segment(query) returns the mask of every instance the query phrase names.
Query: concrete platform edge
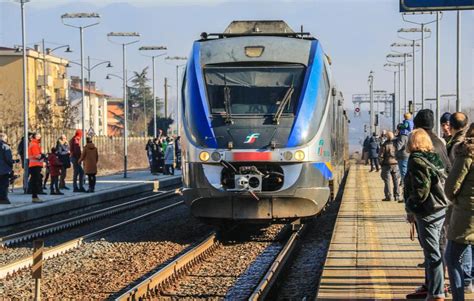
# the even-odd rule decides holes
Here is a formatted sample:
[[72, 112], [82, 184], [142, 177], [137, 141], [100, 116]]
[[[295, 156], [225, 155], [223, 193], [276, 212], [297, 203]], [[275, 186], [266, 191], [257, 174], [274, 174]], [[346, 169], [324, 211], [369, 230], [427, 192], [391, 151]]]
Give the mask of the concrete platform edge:
[[[125, 187], [113, 188], [101, 191], [91, 194], [79, 194], [76, 196], [65, 199], [54, 200], [41, 204], [36, 207], [24, 209], [23, 207], [16, 208], [0, 216], [0, 227], [5, 227], [45, 217], [46, 216], [61, 213], [70, 210], [78, 209], [114, 199], [130, 196], [139, 193], [153, 190], [153, 182], [145, 183], [126, 185]], [[159, 181], [160, 185], [160, 189], [180, 184], [181, 182], [181, 176], [174, 176]]]

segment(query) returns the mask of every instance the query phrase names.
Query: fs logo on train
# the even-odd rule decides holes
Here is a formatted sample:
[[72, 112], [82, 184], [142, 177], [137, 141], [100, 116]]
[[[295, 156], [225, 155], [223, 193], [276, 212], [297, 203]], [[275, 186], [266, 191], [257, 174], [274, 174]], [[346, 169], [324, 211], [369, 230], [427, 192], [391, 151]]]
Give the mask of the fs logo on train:
[[253, 133], [247, 136], [245, 141], [243, 142], [246, 144], [252, 144], [259, 138], [260, 134], [261, 133]]

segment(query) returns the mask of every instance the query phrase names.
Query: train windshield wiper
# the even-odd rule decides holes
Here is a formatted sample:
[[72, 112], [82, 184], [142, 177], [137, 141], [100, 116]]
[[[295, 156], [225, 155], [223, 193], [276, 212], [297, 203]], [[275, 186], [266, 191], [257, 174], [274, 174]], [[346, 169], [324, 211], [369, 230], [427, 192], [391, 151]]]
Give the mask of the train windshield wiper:
[[225, 123], [227, 124], [231, 124], [233, 123], [230, 108], [230, 88], [225, 83], [224, 90], [224, 98], [225, 116]]
[[279, 121], [286, 105], [291, 98], [292, 95], [294, 91], [294, 87], [292, 86], [290, 86], [285, 95], [283, 99], [281, 100], [279, 105], [273, 118], [273, 122], [276, 124], [279, 124]]

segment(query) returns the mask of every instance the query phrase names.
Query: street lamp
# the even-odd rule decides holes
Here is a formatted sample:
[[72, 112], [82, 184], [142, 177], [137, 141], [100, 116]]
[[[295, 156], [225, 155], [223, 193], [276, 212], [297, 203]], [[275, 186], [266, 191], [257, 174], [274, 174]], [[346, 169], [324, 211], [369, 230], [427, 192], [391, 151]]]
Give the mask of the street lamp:
[[[412, 23], [421, 25], [421, 28], [402, 28], [398, 30], [399, 37], [406, 40], [412, 41], [413, 45], [413, 64], [415, 67], [415, 41], [421, 40], [421, 102], [422, 110], [424, 107], [424, 40], [431, 36], [431, 30], [423, 26], [433, 22], [425, 23], [417, 23], [405, 20], [406, 21]], [[400, 36], [400, 33], [421, 33], [421, 38], [416, 40], [404, 38], [405, 37]], [[414, 97], [413, 102], [416, 106], [415, 95], [415, 90], [413, 91]], [[415, 89], [415, 69], [414, 70], [414, 77], [413, 84]], [[425, 38], [424, 33], [429, 33], [430, 35]]]
[[372, 135], [374, 131], [374, 114], [373, 107], [374, 99], [373, 90], [374, 72], [371, 70], [368, 77], [369, 90], [370, 100], [370, 135]]
[[[30, 2], [30, 0], [17, 0], [20, 4], [21, 10], [21, 17], [22, 39], [22, 65], [23, 69], [22, 71], [23, 77], [22, 81], [23, 91], [23, 108], [24, 113], [23, 120], [24, 130], [23, 128], [24, 136], [23, 140], [24, 144], [24, 159], [23, 163], [24, 173], [23, 186], [25, 194], [27, 193], [28, 185], [28, 168], [29, 164], [28, 159], [28, 143], [29, 145], [28, 137], [29, 119], [28, 121], [29, 113], [29, 105], [27, 89], [27, 59], [26, 36], [26, 29], [25, 4], [26, 3]], [[38, 292], [35, 292], [35, 297], [37, 297]]]
[[[179, 109], [180, 105], [179, 104], [180, 100], [179, 93], [179, 68], [186, 65], [186, 63], [184, 64], [179, 64], [179, 63], [175, 65], [176, 67], [176, 87], [177, 107], [176, 120], [177, 132], [177, 136], [179, 136], [179, 125], [180, 113]], [[187, 57], [173, 56], [175, 57], [166, 57], [165, 60], [178, 61], [187, 61]]]
[[[153, 55], [143, 55], [152, 58], [152, 84], [153, 104], [153, 137], [157, 137], [157, 107], [156, 102], [155, 81], [155, 58], [165, 55], [167, 53], [161, 53], [163, 54]], [[167, 46], [143, 46], [139, 48], [139, 51], [156, 51], [167, 50]]]
[[[126, 84], [127, 73], [126, 66], [126, 46], [139, 42], [140, 33], [135, 32], [111, 32], [107, 34], [109, 42], [122, 46], [123, 66], [123, 91], [124, 113], [124, 178], [128, 177], [127, 176], [128, 142], [127, 143], [128, 135], [128, 106]], [[125, 41], [131, 39], [133, 39], [128, 42]], [[112, 39], [117, 39], [115, 41]]]
[[[85, 113], [86, 109], [85, 96], [85, 91], [84, 68], [84, 44], [83, 33], [84, 29], [100, 24], [100, 15], [97, 13], [66, 13], [61, 16], [62, 23], [67, 26], [79, 29], [80, 35], [80, 43], [81, 77], [82, 117], [82, 142], [84, 146], [86, 144], [85, 125]], [[68, 23], [68, 20], [80, 20], [79, 25], [76, 25]], [[81, 23], [83, 19], [85, 23]]]
[[[90, 56], [88, 56], [87, 59], [87, 67], [84, 67], [88, 73], [88, 80], [89, 100], [89, 125], [92, 129], [93, 125], [92, 120], [91, 99], [91, 71], [100, 66], [106, 64], [106, 68], [111, 68], [113, 67], [111, 63], [112, 62], [107, 60], [91, 59], [93, 60], [99, 61], [100, 62], [92, 66], [91, 65], [91, 60]], [[71, 63], [80, 66], [80, 64], [73, 61], [69, 62]], [[70, 67], [70, 64], [65, 66]]]
[[[401, 67], [402, 63], [388, 63], [384, 64], [384, 70], [389, 72], [393, 72], [394, 76], [394, 86], [392, 110], [392, 121], [393, 131], [397, 130], [396, 129], [396, 79], [397, 71], [398, 73], [399, 83], [398, 88], [398, 92], [399, 116], [399, 123], [400, 121], [400, 116], [401, 116], [400, 112], [401, 104], [400, 99], [401, 101], [400, 88], [401, 84], [400, 79]], [[394, 70], [386, 69], [387, 68], [391, 68], [393, 67], [398, 68], [398, 71]]]

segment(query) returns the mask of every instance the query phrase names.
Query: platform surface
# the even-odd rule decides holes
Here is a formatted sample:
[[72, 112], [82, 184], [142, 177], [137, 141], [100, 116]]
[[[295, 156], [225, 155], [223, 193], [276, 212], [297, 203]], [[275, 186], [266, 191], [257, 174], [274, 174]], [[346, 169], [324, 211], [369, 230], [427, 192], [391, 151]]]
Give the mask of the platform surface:
[[[65, 184], [71, 190], [60, 190], [65, 194], [60, 196], [49, 194], [49, 181], [47, 187], [44, 191], [48, 194], [39, 196], [43, 203], [32, 203], [32, 196], [24, 194], [22, 188], [14, 189], [13, 193], [9, 192], [10, 205], [0, 204], [0, 227], [44, 216], [49, 212], [56, 213], [89, 205], [102, 201], [152, 190], [155, 180], [159, 181], [161, 187], [179, 184], [181, 176], [181, 171], [177, 170], [174, 176], [162, 175], [153, 175], [147, 170], [140, 171], [129, 171], [126, 178], [123, 177], [123, 173], [119, 173], [111, 175], [98, 177], [94, 193], [74, 193], [72, 190], [72, 183], [68, 182]], [[85, 189], [88, 187], [86, 182]]]
[[[410, 226], [406, 221], [404, 204], [393, 201], [388, 202], [384, 201], [383, 184], [379, 172], [369, 173], [368, 166], [353, 164], [348, 176], [339, 213], [319, 288], [318, 300], [405, 300], [406, 295], [424, 282], [424, 269], [417, 268], [417, 264], [423, 262], [422, 250], [417, 240], [410, 240]], [[474, 294], [466, 295], [466, 300], [474, 300]]]

